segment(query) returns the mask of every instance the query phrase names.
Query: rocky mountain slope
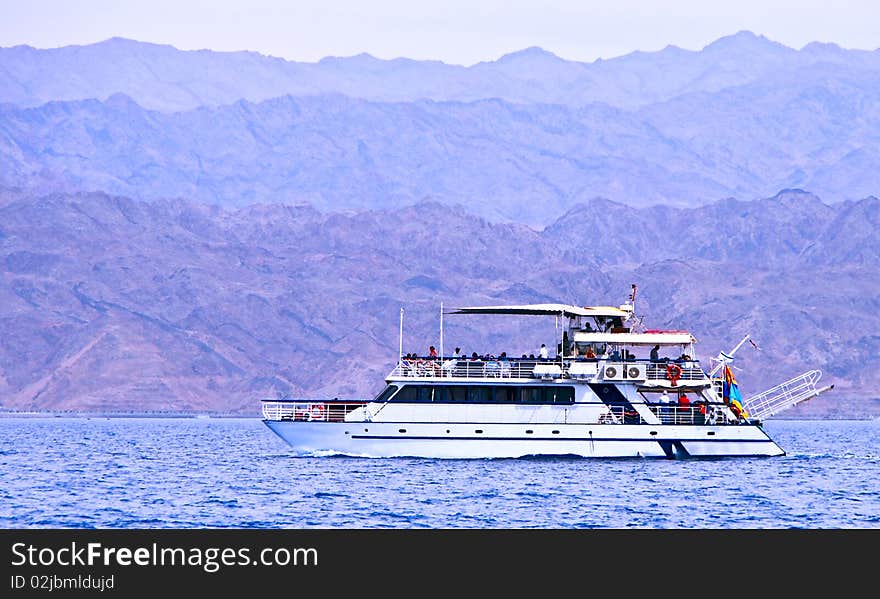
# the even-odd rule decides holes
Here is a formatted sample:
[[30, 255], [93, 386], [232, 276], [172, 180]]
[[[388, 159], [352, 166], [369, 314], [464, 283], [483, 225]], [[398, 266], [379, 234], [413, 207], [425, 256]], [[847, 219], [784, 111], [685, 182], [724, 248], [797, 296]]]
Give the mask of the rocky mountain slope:
[[[517, 224], [499, 224], [433, 202], [387, 211], [320, 212], [309, 206], [255, 205], [232, 211], [191, 201], [140, 201], [98, 193], [35, 195], [9, 188], [0, 194], [0, 402], [5, 409], [178, 410], [254, 413], [256, 397], [279, 394], [361, 397], [375, 393], [396, 358], [399, 309], [405, 307], [405, 351], [422, 351], [438, 342], [439, 306], [554, 301], [588, 304], [621, 302], [633, 281], [641, 285], [637, 311], [650, 326], [690, 328], [700, 340], [703, 358], [732, 345], [748, 332], [761, 349], [742, 349], [738, 377], [747, 395], [813, 367], [821, 368], [837, 389], [801, 410], [812, 415], [870, 415], [880, 413], [877, 400], [880, 315], [877, 227], [880, 223], [880, 201], [873, 197], [832, 206], [795, 189], [755, 202], [722, 201], [697, 209], [668, 208], [633, 209], [599, 200], [572, 209], [543, 231]], [[447, 316], [444, 323], [446, 348], [459, 345], [466, 351], [528, 353], [554, 340], [554, 323], [548, 319]]]
[[501, 101], [380, 103], [340, 96], [290, 97], [168, 114], [146, 110], [127, 97], [116, 95], [105, 101], [52, 102], [37, 108], [0, 107], [0, 184], [43, 193], [48, 190], [98, 190], [140, 199], [184, 197], [234, 208], [256, 203], [310, 203], [322, 210], [400, 208], [429, 198], [447, 205], [462, 204], [489, 220], [523, 222], [540, 228], [576, 204], [600, 195], [638, 208], [658, 204], [693, 206], [726, 197], [746, 199], [769, 196], [784, 188], [806, 188], [828, 201], [854, 200], [873, 194], [880, 184], [880, 73], [874, 84], [833, 93], [833, 80], [797, 99], [791, 89], [762, 88], [763, 96], [743, 105], [726, 96], [673, 101], [664, 106], [629, 112], [596, 103], [576, 108], [559, 105], [518, 105]]

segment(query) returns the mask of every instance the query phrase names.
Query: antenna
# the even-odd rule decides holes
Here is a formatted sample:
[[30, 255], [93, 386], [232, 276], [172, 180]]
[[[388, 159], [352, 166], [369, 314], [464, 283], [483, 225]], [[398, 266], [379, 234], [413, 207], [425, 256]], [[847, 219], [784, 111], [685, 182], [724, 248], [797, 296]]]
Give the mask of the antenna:
[[443, 303], [441, 300], [440, 305], [440, 358], [442, 361], [444, 354], [444, 346], [443, 323]]
[[398, 365], [402, 360], [403, 329], [404, 313], [404, 309], [402, 306], [400, 309], [399, 338], [399, 358]]
[[721, 351], [715, 359], [718, 363], [709, 374], [710, 377], [715, 375], [723, 366], [733, 361], [733, 358], [735, 354], [740, 348], [750, 337], [750, 335], [746, 335], [730, 352], [725, 352]]

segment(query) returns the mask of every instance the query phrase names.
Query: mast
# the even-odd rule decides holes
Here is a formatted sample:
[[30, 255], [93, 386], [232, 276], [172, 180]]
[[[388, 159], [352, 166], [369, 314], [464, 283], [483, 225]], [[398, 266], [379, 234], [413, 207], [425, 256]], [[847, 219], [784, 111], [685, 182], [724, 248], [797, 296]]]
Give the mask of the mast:
[[441, 300], [440, 305], [440, 340], [439, 344], [440, 352], [440, 360], [442, 361], [444, 354], [444, 346], [443, 323], [443, 303]]
[[398, 365], [402, 360], [402, 348], [403, 328], [404, 312], [404, 308], [402, 307], [400, 308], [399, 327], [399, 356]]
[[718, 363], [709, 374], [710, 377], [715, 375], [722, 367], [724, 365], [732, 361], [735, 354], [745, 342], [749, 339], [750, 335], [747, 334], [730, 352], [720, 352], [716, 359]]

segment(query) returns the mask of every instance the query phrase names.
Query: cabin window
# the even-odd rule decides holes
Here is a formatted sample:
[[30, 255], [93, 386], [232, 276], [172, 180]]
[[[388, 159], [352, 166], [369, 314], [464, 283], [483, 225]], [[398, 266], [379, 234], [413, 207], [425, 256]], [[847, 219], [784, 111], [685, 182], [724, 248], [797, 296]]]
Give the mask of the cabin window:
[[546, 393], [545, 398], [545, 403], [564, 404], [572, 404], [574, 400], [574, 388], [565, 386], [567, 387], [545, 387], [544, 389]]
[[474, 386], [469, 386], [467, 389], [467, 403], [485, 403], [492, 400], [491, 387]]
[[417, 401], [417, 396], [418, 392], [416, 386], [412, 385], [407, 385], [402, 388], [394, 397], [394, 402], [404, 402], [408, 403]]
[[395, 394], [396, 387], [390, 387], [377, 397], [378, 401], [393, 395], [393, 402], [414, 403], [471, 403], [482, 404], [486, 403], [503, 404], [572, 404], [574, 400], [574, 388], [570, 386], [538, 386], [522, 387], [510, 385], [485, 386], [447, 385], [406, 385]]
[[417, 401], [421, 403], [427, 403], [432, 402], [433, 398], [434, 388], [430, 386], [418, 386], [418, 397]]
[[494, 388], [494, 403], [516, 403], [518, 399], [517, 388], [510, 386], [499, 386]]
[[448, 401], [456, 403], [464, 403], [467, 399], [467, 386], [451, 386], [447, 388], [447, 393]]
[[380, 402], [384, 402], [388, 400], [398, 389], [398, 387], [394, 385], [389, 385], [376, 396], [373, 401]]
[[525, 387], [521, 389], [520, 402], [528, 404], [538, 404], [543, 403], [543, 398], [542, 389], [539, 387]]

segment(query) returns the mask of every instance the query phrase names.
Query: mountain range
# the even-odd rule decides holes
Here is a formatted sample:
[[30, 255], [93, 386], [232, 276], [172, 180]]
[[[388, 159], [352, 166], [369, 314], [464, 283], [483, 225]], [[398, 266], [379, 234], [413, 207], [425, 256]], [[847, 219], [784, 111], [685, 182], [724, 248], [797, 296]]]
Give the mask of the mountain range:
[[187, 198], [234, 208], [256, 203], [310, 203], [320, 210], [399, 208], [426, 200], [461, 206], [485, 218], [542, 227], [575, 205], [599, 196], [641, 208], [652, 205], [695, 206], [730, 197], [748, 200], [771, 196], [785, 187], [807, 189], [829, 203], [875, 195], [880, 185], [880, 51], [845, 50], [834, 45], [811, 44], [798, 51], [744, 31], [692, 52], [673, 47], [587, 63], [567, 61], [535, 47], [470, 67], [402, 59], [386, 61], [364, 56], [297, 63], [251, 53], [191, 52], [117, 38], [93, 45], [40, 50], [24, 46], [0, 49], [0, 166], [0, 184], [34, 192], [94, 190], [140, 199]]
[[408, 102], [418, 100], [470, 102], [491, 97], [518, 104], [560, 104], [574, 106], [595, 102], [628, 109], [664, 102], [686, 94], [711, 93], [750, 84], [801, 81], [807, 87], [823, 84], [829, 72], [848, 80], [875, 78], [880, 62], [880, 51], [849, 50], [830, 43], [810, 43], [798, 51], [746, 30], [719, 39], [696, 52], [671, 45], [657, 52], [633, 52], [624, 56], [587, 63], [564, 59], [538, 47], [527, 48], [490, 61], [467, 66], [399, 58], [385, 61], [366, 54], [348, 57], [327, 57], [315, 63], [297, 62], [251, 52], [182, 51], [173, 47], [115, 37], [96, 44], [45, 49], [22, 46], [0, 48], [0, 72], [5, 84], [0, 90], [0, 101], [30, 107], [57, 100], [107, 99], [118, 92], [129, 96], [145, 108], [168, 112], [186, 111], [203, 106], [223, 106], [244, 99], [254, 103], [275, 97], [337, 94], [381, 102]]
[[[832, 207], [797, 189], [754, 202], [723, 201], [695, 209], [634, 209], [605, 201], [575, 207], [542, 231], [514, 223], [495, 223], [431, 201], [396, 210], [323, 213], [307, 205], [252, 205], [234, 211], [193, 201], [141, 201], [98, 193], [31, 196], [17, 189], [0, 193], [0, 394], [3, 409], [188, 411], [254, 413], [259, 396], [366, 397], [378, 391], [397, 356], [399, 310], [404, 307], [404, 352], [424, 353], [429, 345], [439, 346], [439, 310], [470, 305], [564, 301], [581, 305], [621, 303], [633, 282], [640, 286], [636, 311], [647, 327], [691, 329], [700, 341], [700, 357], [705, 360], [750, 334], [759, 349], [746, 346], [737, 357], [738, 378], [746, 396], [812, 368], [820, 368], [836, 390], [802, 408], [817, 414], [855, 416], [880, 413], [878, 356], [880, 352], [880, 248], [876, 237], [880, 200], [873, 197]], [[446, 349], [519, 355], [556, 342], [554, 319], [447, 316], [443, 326]]]

